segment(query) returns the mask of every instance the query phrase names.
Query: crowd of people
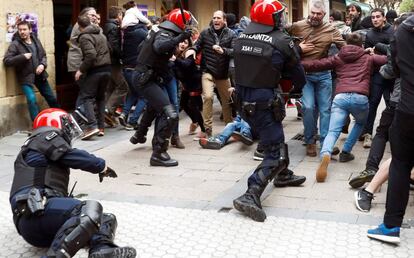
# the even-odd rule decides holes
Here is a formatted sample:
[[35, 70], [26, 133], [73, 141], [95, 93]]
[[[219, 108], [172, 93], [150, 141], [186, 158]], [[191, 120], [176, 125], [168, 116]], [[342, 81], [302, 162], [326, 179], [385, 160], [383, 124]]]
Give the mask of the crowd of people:
[[[262, 222], [267, 218], [259, 198], [270, 181], [277, 187], [301, 185], [307, 179], [288, 170], [289, 154], [281, 123], [286, 115], [285, 101], [293, 97], [303, 122], [303, 139], [307, 156], [318, 157], [318, 141], [320, 148], [320, 163], [314, 175], [318, 183], [326, 182], [331, 157], [339, 154], [339, 162], [347, 163], [355, 159], [351, 151], [358, 140], [363, 141], [363, 147], [370, 150], [365, 170], [355, 173], [349, 182], [350, 186], [359, 189], [355, 193], [356, 208], [368, 212], [375, 192], [388, 178], [387, 204], [383, 224], [367, 233], [369, 237], [387, 242], [398, 243], [401, 224], [407, 204], [413, 165], [414, 106], [412, 101], [414, 86], [412, 82], [414, 49], [410, 43], [413, 38], [414, 16], [375, 8], [364, 19], [360, 6], [353, 4], [347, 6], [345, 19], [340, 11], [332, 10], [327, 23], [324, 19], [327, 13], [323, 0], [315, 0], [310, 4], [309, 16], [292, 24], [286, 24], [285, 7], [281, 2], [259, 0], [254, 3], [249, 17], [242, 17], [238, 24], [235, 15], [218, 10], [214, 12], [209, 26], [198, 33], [196, 18], [186, 10], [175, 9], [160, 19], [147, 19], [132, 0], [121, 7], [110, 7], [106, 24], [101, 29], [95, 8], [88, 7], [82, 10], [72, 30], [68, 58], [68, 67], [80, 89], [75, 109], [71, 116], [58, 108], [39, 112], [33, 89], [35, 85], [53, 109], [59, 106], [47, 81], [45, 52], [39, 40], [31, 34], [30, 22], [18, 23], [18, 31], [4, 58], [6, 66], [16, 66], [19, 80], [26, 95], [35, 130], [19, 156], [16, 174], [30, 168], [35, 172], [56, 176], [63, 171], [48, 163], [60, 163], [63, 167], [80, 168], [100, 175], [100, 179], [106, 176], [116, 177], [116, 173], [97, 158], [86, 153], [77, 153], [69, 143], [83, 132], [81, 138], [87, 140], [95, 136], [104, 136], [104, 127], [121, 125], [127, 130], [136, 130], [130, 139], [131, 144], [146, 143], [148, 130], [155, 119], [150, 166], [177, 166], [178, 162], [167, 154], [168, 146], [184, 149], [178, 128], [180, 110], [184, 111], [191, 119], [188, 134], [195, 134], [201, 148], [220, 150], [231, 138], [251, 146], [255, 139], [259, 142], [253, 158], [262, 161], [248, 179], [246, 193], [232, 201], [235, 208], [254, 220]], [[15, 177], [11, 194], [11, 201], [17, 229], [29, 243], [40, 246], [53, 244], [49, 252], [73, 255], [78, 249], [102, 230], [106, 238], [109, 232], [97, 219], [115, 223], [114, 215], [105, 215], [98, 203], [72, 202], [67, 193], [67, 171], [57, 184], [46, 177], [43, 183], [29, 175], [24, 181]], [[41, 243], [29, 232], [32, 228], [23, 211], [34, 186], [43, 186], [40, 195], [60, 201], [62, 214], [72, 209], [77, 211], [56, 222], [56, 228]], [[112, 238], [91, 251], [100, 254], [106, 252], [124, 257], [135, 257], [135, 249], [116, 247]], [[213, 105], [214, 95], [219, 99], [222, 111], [222, 122], [227, 125], [222, 132], [213, 132]], [[383, 97], [386, 105], [374, 138], [372, 136], [378, 107]], [[387, 140], [391, 145], [392, 158], [381, 164]], [[341, 151], [336, 144], [341, 133], [348, 134]], [[62, 239], [62, 235], [83, 238], [77, 243]], [[97, 159], [94, 165], [88, 163], [78, 164], [77, 160]], [[80, 221], [69, 223], [70, 219], [80, 217]], [[88, 215], [88, 220], [82, 219], [81, 212]], [[51, 205], [42, 214], [50, 214]], [[47, 167], [42, 173], [37, 167]], [[353, 120], [353, 126], [349, 133], [348, 128]], [[86, 238], [80, 236], [87, 230]]]

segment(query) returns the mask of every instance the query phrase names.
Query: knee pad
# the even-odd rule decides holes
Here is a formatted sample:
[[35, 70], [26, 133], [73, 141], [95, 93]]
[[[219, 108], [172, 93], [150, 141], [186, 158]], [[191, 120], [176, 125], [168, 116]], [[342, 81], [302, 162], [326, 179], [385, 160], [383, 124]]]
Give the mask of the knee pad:
[[[272, 146], [271, 151], [278, 151], [279, 153], [279, 158], [276, 160], [265, 160], [258, 166], [256, 170], [262, 182], [266, 182], [267, 183], [271, 180], [277, 175], [288, 167], [289, 161], [288, 152], [288, 148], [287, 144], [283, 143], [281, 143], [276, 145]], [[268, 171], [270, 170], [270, 173], [264, 173], [264, 169]]]
[[92, 235], [98, 232], [102, 222], [102, 207], [100, 203], [96, 201], [86, 201], [82, 203], [81, 212], [79, 216], [76, 220], [77, 224], [72, 226], [72, 230], [65, 231], [65, 236], [63, 240], [62, 247], [58, 250], [65, 250], [72, 257], [77, 251], [85, 246], [89, 242]]
[[178, 120], [178, 114], [174, 106], [170, 104], [163, 108], [163, 112], [166, 117], [167, 121], [167, 123], [171, 126], [175, 124]]

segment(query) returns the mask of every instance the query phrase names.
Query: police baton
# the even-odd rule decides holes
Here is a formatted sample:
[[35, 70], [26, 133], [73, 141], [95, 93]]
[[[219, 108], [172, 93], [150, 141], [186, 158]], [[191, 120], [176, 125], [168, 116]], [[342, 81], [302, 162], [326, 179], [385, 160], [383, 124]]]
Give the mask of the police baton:
[[187, 22], [185, 18], [184, 10], [182, 6], [181, 0], [177, 0], [178, 5], [181, 13], [182, 19], [184, 24], [187, 25]]

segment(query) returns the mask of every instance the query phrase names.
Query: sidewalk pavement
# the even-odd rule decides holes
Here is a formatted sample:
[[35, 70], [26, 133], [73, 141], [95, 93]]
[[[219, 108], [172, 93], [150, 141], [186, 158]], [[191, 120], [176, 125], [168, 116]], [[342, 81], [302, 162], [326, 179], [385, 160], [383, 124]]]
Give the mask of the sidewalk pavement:
[[[413, 252], [414, 229], [403, 229], [400, 248], [368, 240], [365, 232], [370, 226], [377, 225], [383, 216], [386, 190], [386, 184], [376, 196], [370, 213], [360, 213], [354, 206], [353, 193], [347, 182], [351, 174], [363, 170], [368, 153], [359, 142], [354, 148], [355, 160], [345, 164], [334, 161], [330, 163], [328, 179], [325, 183], [315, 183], [315, 171], [320, 159], [305, 157], [305, 149], [300, 141], [288, 140], [302, 130], [302, 122], [296, 119], [296, 111], [289, 109], [284, 125], [291, 161], [290, 167], [298, 174], [308, 176], [303, 187], [275, 189], [270, 183], [263, 196], [263, 206], [269, 218], [263, 223], [257, 223], [245, 218], [232, 208], [232, 200], [245, 191], [247, 178], [258, 163], [252, 159], [255, 146], [245, 146], [237, 142], [231, 142], [219, 151], [202, 149], [187, 132], [190, 121], [184, 116], [180, 121], [181, 138], [187, 148], [183, 150], [171, 148], [168, 153], [179, 161], [179, 166], [171, 168], [149, 167], [149, 160], [151, 153], [150, 138], [144, 145], [131, 145], [128, 138], [133, 134], [118, 128], [107, 129], [104, 137], [75, 143], [75, 147], [82, 148], [106, 159], [108, 165], [115, 169], [119, 176], [115, 179], [106, 179], [100, 184], [96, 175], [77, 171], [72, 172], [71, 185], [78, 180], [74, 193], [88, 199], [96, 199], [102, 201], [105, 212], [114, 212], [120, 221], [116, 241], [122, 245], [126, 244], [136, 247], [140, 257], [211, 257], [215, 256], [236, 257], [279, 257], [283, 256], [294, 257], [367, 257], [374, 256], [407, 257]], [[0, 233], [6, 237], [0, 244], [0, 256], [11, 257], [33, 257], [45, 253], [44, 249], [39, 250], [26, 244], [15, 231], [8, 205], [8, 192], [11, 186], [14, 159], [27, 135], [18, 133], [0, 140], [0, 217]], [[413, 200], [411, 196], [406, 215], [406, 228], [414, 223], [409, 219], [414, 218]], [[218, 119], [219, 114], [215, 113], [214, 133], [218, 133], [224, 126]], [[80, 252], [78, 257], [87, 257], [87, 252]], [[340, 146], [346, 136], [341, 135]], [[391, 154], [387, 148], [385, 159]]]

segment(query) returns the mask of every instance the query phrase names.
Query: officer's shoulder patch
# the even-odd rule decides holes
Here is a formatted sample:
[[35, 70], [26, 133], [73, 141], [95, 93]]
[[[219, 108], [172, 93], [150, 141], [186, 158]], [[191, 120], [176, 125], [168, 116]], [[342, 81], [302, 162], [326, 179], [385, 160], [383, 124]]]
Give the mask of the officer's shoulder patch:
[[169, 37], [169, 34], [164, 32], [160, 33], [160, 35], [164, 37]]
[[57, 136], [58, 136], [58, 133], [53, 131], [54, 132], [50, 132], [45, 138], [48, 142], [49, 141], [53, 139]]
[[294, 44], [293, 40], [290, 40], [289, 45], [289, 47], [293, 49], [294, 48]]

